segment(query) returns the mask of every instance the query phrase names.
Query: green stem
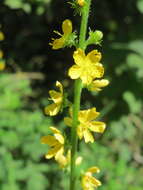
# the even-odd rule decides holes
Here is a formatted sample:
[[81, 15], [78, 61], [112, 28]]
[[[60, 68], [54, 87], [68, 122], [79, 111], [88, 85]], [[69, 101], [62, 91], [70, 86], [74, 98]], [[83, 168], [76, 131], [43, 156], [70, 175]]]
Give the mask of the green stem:
[[[78, 140], [77, 134], [78, 118], [78, 113], [80, 109], [80, 103], [82, 88], [82, 81], [79, 79], [78, 78], [75, 82], [74, 87], [74, 96], [73, 113], [73, 124], [71, 134], [72, 132], [71, 139], [71, 143], [72, 147], [71, 148], [71, 163], [70, 180], [70, 190], [75, 190], [76, 188], [76, 168], [75, 164], [77, 148]], [[81, 23], [79, 39], [79, 45], [78, 47], [84, 50], [85, 50], [86, 46], [85, 44], [87, 28], [89, 12], [91, 1], [92, 0], [87, 0], [85, 5], [82, 9], [82, 14]]]

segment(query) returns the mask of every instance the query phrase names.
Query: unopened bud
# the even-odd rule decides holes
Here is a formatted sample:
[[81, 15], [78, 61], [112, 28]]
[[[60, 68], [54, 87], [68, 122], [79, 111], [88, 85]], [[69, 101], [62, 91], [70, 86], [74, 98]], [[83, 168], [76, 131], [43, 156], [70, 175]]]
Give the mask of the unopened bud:
[[77, 0], [77, 4], [82, 7], [83, 6], [85, 5], [85, 0]]

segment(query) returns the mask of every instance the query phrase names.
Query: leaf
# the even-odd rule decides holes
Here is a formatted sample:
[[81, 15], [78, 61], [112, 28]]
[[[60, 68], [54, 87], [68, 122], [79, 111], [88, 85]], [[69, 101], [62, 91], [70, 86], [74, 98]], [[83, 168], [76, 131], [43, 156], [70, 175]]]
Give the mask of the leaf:
[[143, 0], [138, 0], [137, 3], [137, 7], [141, 14], [142, 12], [143, 14]]
[[132, 92], [128, 91], [126, 91], [125, 93], [124, 91], [123, 98], [125, 100], [129, 107], [130, 112], [135, 114], [140, 112], [142, 107], [141, 101], [135, 98], [134, 94]]

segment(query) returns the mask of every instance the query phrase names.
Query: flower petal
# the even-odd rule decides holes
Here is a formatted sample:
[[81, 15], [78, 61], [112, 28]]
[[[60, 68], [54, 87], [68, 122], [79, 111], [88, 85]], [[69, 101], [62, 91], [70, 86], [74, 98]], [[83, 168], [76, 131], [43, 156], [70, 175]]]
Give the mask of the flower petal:
[[81, 76], [80, 77], [82, 81], [83, 84], [88, 85], [92, 82], [93, 78], [93, 76], [89, 74], [87, 73], [89, 72], [83, 71], [85, 72], [81, 72]]
[[102, 53], [98, 52], [98, 50], [93, 50], [87, 54], [87, 59], [90, 59], [90, 61], [96, 63], [100, 61], [101, 59], [101, 54]]
[[55, 160], [61, 159], [60, 158], [62, 154], [63, 156], [64, 151], [64, 147], [63, 146], [59, 146], [59, 148], [55, 155]]
[[50, 135], [46, 136], [43, 136], [41, 139], [41, 143], [44, 144], [48, 144], [50, 146], [55, 146], [57, 144], [57, 140], [55, 139], [56, 138]]
[[64, 35], [68, 35], [72, 33], [72, 23], [69, 19], [65, 19], [67, 20], [64, 20], [62, 24], [62, 28]]
[[59, 133], [55, 133], [54, 135], [58, 142], [62, 144], [64, 144], [64, 137]]
[[54, 102], [55, 103], [57, 104], [62, 102], [62, 94], [61, 93], [54, 90], [50, 90], [49, 93], [51, 98]]
[[74, 65], [69, 69], [68, 74], [71, 78], [72, 79], [76, 79], [80, 77], [81, 73], [81, 69], [78, 65]]
[[90, 168], [86, 171], [88, 172], [95, 173], [99, 173], [100, 171], [100, 169], [98, 167], [94, 166]]
[[99, 78], [103, 77], [104, 73], [104, 68], [102, 64], [98, 63], [93, 66], [92, 67], [92, 71], [91, 75], [95, 78]]
[[65, 40], [66, 39], [62, 37], [58, 39], [54, 39], [53, 42], [52, 42], [48, 44], [52, 46], [52, 49], [56, 50], [57, 49], [63, 48], [64, 46]]
[[47, 108], [46, 106], [44, 111], [45, 113], [46, 114], [52, 116], [54, 116], [58, 113], [60, 109], [60, 105], [54, 103], [50, 105], [48, 105]]
[[69, 163], [68, 162], [67, 158], [63, 155], [60, 154], [56, 160], [61, 168], [67, 167], [65, 166]]
[[90, 121], [98, 117], [99, 116], [99, 112], [96, 112], [96, 108], [94, 107], [95, 108], [88, 109], [87, 112], [87, 121]]
[[0, 41], [3, 41], [5, 38], [4, 33], [0, 31]]
[[94, 139], [91, 133], [87, 128], [85, 131], [84, 129], [83, 136], [84, 134], [85, 143], [91, 142], [92, 144], [94, 141]]
[[97, 80], [93, 81], [89, 87], [88, 88], [89, 90], [94, 91], [100, 91], [101, 89], [102, 88], [108, 85], [109, 83], [109, 81], [105, 79], [101, 79], [103, 80]]
[[101, 186], [101, 182], [94, 177], [92, 176], [88, 176], [88, 179], [91, 184], [95, 187]]
[[96, 112], [96, 108], [95, 107], [90, 109], [79, 111], [78, 118], [79, 116], [79, 121], [82, 123], [88, 122], [96, 118], [99, 114], [99, 112]]
[[64, 122], [66, 125], [71, 127], [72, 125], [72, 119], [69, 117], [65, 117], [64, 120]]
[[55, 133], [61, 134], [61, 131], [59, 130], [55, 127], [51, 126], [52, 127], [49, 127], [51, 131], [55, 134], [57, 134]]
[[61, 146], [55, 146], [54, 148], [50, 149], [46, 155], [45, 156], [46, 159], [50, 159], [55, 156], [58, 151], [60, 150]]
[[77, 128], [77, 134], [80, 140], [81, 139], [83, 138], [83, 129], [81, 125], [80, 124]]
[[103, 122], [97, 121], [93, 121], [93, 123], [92, 121], [88, 127], [90, 130], [98, 133], [103, 133], [106, 127], [106, 124]]
[[74, 63], [75, 61], [76, 65], [81, 66], [84, 64], [86, 56], [85, 55], [84, 51], [82, 49], [78, 48], [75, 52], [74, 50], [73, 59], [74, 57]]
[[56, 88], [57, 86], [60, 90], [60, 93], [63, 94], [63, 85], [58, 81], [56, 81]]
[[0, 59], [3, 58], [4, 53], [2, 52], [4, 51], [0, 50]]

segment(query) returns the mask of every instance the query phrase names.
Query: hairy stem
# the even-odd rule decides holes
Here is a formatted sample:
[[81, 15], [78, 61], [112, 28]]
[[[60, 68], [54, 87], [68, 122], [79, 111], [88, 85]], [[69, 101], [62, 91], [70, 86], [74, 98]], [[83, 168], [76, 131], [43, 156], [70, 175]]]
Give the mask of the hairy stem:
[[[77, 134], [78, 118], [78, 113], [80, 109], [80, 103], [82, 88], [82, 81], [79, 79], [78, 78], [75, 82], [74, 87], [74, 96], [73, 113], [73, 124], [72, 129], [71, 146], [72, 144], [71, 151], [71, 163], [70, 180], [70, 190], [76, 190], [76, 168], [75, 164], [77, 148], [78, 140]], [[85, 50], [86, 46], [85, 44], [87, 28], [89, 12], [91, 1], [92, 0], [87, 0], [85, 5], [83, 6], [82, 10], [81, 25], [80, 30], [79, 43], [78, 47], [84, 50]]]

